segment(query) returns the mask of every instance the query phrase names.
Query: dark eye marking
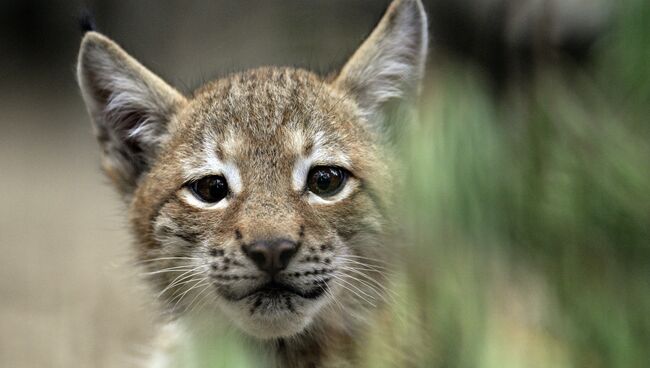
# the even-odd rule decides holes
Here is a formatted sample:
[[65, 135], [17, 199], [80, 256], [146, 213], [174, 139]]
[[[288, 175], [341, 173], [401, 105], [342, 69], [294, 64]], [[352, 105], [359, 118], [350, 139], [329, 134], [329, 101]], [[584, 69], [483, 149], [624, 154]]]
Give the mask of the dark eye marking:
[[174, 229], [169, 226], [163, 226], [162, 231], [164, 235], [178, 238], [186, 242], [194, 244], [199, 243], [201, 235], [199, 233], [178, 229]]
[[177, 232], [172, 235], [174, 236], [181, 239], [186, 242], [194, 244], [198, 243], [200, 235], [195, 233], [179, 233]]
[[212, 175], [184, 184], [192, 193], [195, 197], [203, 202], [210, 204], [215, 204], [221, 201], [228, 195], [229, 191], [228, 185], [226, 180], [223, 176], [217, 175]]
[[345, 185], [350, 174], [347, 170], [339, 167], [329, 166], [316, 166], [310, 170], [307, 179], [307, 190], [319, 196], [324, 198], [333, 196], [339, 193]]

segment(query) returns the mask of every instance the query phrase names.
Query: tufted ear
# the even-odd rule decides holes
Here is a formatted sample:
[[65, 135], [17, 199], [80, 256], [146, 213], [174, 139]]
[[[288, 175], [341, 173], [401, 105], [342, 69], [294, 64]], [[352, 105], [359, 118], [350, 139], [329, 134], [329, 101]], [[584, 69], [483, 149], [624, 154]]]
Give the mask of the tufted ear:
[[372, 125], [378, 125], [382, 129], [390, 109], [395, 108], [395, 104], [417, 95], [424, 72], [428, 44], [427, 17], [420, 0], [394, 0], [375, 29], [345, 65], [334, 83], [351, 94], [355, 98], [365, 117]]
[[89, 32], [84, 36], [79, 54], [77, 72], [78, 82], [85, 102], [94, 124], [95, 131], [103, 153], [103, 168], [122, 194], [128, 196], [133, 192], [141, 175], [147, 171], [157, 153], [159, 147], [168, 137], [167, 125], [171, 117], [186, 103], [186, 99], [178, 92], [131, 57], [115, 43], [106, 37], [96, 32]]

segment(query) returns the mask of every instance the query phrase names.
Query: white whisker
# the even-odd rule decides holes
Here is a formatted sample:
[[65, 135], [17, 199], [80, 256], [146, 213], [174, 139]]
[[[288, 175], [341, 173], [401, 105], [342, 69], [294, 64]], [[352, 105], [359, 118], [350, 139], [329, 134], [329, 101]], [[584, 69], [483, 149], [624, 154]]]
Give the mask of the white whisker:
[[[339, 298], [336, 298], [331, 290], [328, 286], [319, 285], [319, 286], [334, 302], [340, 308], [341, 312], [345, 312], [345, 309], [338, 299]], [[317, 277], [317, 280], [324, 281], [324, 278], [320, 277]]]
[[366, 293], [354, 285], [342, 278], [338, 276], [334, 275], [331, 276], [336, 280], [334, 281], [338, 281], [342, 282], [356, 290], [358, 290], [356, 292], [353, 290], [340, 283], [337, 284], [349, 291], [356, 296], [362, 299], [374, 307], [377, 307], [374, 303], [367, 299], [362, 295], [364, 295], [373, 300], [377, 300], [374, 297]]
[[194, 285], [178, 296], [171, 300], [170, 299], [170, 303], [177, 299], [178, 299], [174, 305], [172, 309], [175, 310], [184, 297], [191, 291], [199, 287], [201, 287], [205, 285], [206, 279], [202, 278], [194, 284]]
[[213, 285], [212, 284], [211, 282], [208, 282], [204, 288], [191, 300], [186, 310], [187, 310], [187, 313], [191, 313], [193, 311], [193, 307], [196, 307], [195, 305], [193, 306], [194, 302], [201, 296], [202, 296], [205, 291], [210, 289], [209, 288]]
[[[176, 286], [176, 283], [195, 276], [199, 274], [200, 273], [193, 273], [193, 272], [207, 265], [203, 264], [202, 264], [180, 275], [175, 279], [157, 295], [159, 297], [164, 294], [167, 290]], [[184, 276], [188, 274], [190, 275], [188, 276]]]
[[161, 258], [156, 258], [144, 260], [140, 260], [133, 263], [137, 264], [140, 264], [149, 263], [168, 260], [203, 260], [202, 258], [196, 257], [159, 257]]
[[172, 272], [180, 272], [189, 270], [193, 267], [195, 266], [191, 265], [182, 265], [184, 266], [179, 266], [162, 269], [148, 272], [140, 273], [140, 275], [145, 276], [149, 276], [163, 273]]
[[[388, 271], [392, 270], [388, 267], [385, 266], [388, 264], [382, 261], [370, 259], [363, 257], [357, 257], [349, 255], [338, 255], [337, 258], [369, 267], [370, 267], [374, 268], [378, 270]], [[384, 266], [366, 263], [361, 261], [365, 260], [363, 259], [384, 264]]]
[[[383, 285], [376, 283], [380, 285], [379, 289], [368, 281], [354, 276], [349, 274], [343, 273], [344, 276], [349, 278], [362, 284], [371, 290], [383, 299], [385, 295], [386, 288]], [[340, 268], [348, 271], [353, 272], [356, 274], [363, 276], [368, 276], [360, 272], [350, 268]], [[368, 280], [375, 281], [370, 279]]]

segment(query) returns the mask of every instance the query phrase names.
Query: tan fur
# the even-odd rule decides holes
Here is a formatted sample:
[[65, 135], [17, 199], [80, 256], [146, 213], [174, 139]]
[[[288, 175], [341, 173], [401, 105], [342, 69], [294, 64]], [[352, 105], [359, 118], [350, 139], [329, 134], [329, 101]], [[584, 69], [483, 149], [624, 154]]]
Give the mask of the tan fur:
[[[106, 171], [128, 202], [138, 257], [149, 272], [152, 285], [160, 292], [170, 315], [180, 319], [208, 297], [217, 302], [203, 303], [202, 310], [228, 317], [236, 327], [259, 341], [279, 367], [354, 366], [356, 345], [373, 310], [381, 308], [386, 275], [385, 268], [392, 256], [385, 239], [390, 229], [391, 199], [393, 195], [392, 154], [384, 147], [381, 129], [376, 129], [386, 103], [412, 94], [421, 79], [426, 48], [426, 18], [419, 0], [396, 0], [376, 30], [332, 82], [307, 71], [288, 68], [262, 68], [236, 74], [207, 84], [187, 99], [150, 72], [106, 37], [92, 31], [85, 36], [79, 58], [79, 82], [102, 146]], [[317, 298], [288, 297], [279, 305], [253, 298], [235, 301], [227, 298], [255, 288], [264, 278], [242, 251], [242, 247], [258, 239], [286, 238], [299, 244], [298, 252], [280, 278], [307, 292], [319, 284], [327, 293]], [[305, 173], [299, 165], [327, 165], [343, 167], [352, 174], [345, 197], [330, 203], [309, 200], [314, 195], [295, 187]], [[217, 167], [226, 172], [234, 189], [223, 208], [207, 209], [195, 206], [183, 197], [185, 183]]]

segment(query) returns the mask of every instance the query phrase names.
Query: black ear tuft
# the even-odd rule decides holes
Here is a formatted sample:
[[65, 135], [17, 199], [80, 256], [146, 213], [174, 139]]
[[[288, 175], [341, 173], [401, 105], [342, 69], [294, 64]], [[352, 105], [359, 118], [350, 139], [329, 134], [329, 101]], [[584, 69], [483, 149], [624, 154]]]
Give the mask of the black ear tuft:
[[97, 27], [96, 28], [96, 23], [93, 15], [91, 11], [87, 9], [84, 9], [81, 13], [79, 19], [79, 23], [82, 34], [84, 34], [90, 31], [96, 31]]

